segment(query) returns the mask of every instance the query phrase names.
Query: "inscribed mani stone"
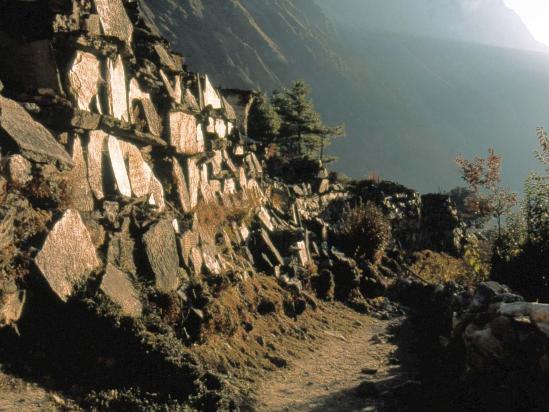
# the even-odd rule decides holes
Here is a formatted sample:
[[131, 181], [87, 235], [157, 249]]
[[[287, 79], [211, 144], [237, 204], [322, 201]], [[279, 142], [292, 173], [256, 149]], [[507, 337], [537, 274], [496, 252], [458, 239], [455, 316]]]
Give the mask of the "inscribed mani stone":
[[87, 176], [87, 169], [82, 146], [80, 138], [76, 136], [73, 141], [72, 150], [72, 159], [74, 163], [74, 168], [70, 171], [69, 188], [69, 197], [70, 207], [71, 207], [82, 212], [91, 212], [94, 208], [94, 202]]
[[205, 79], [203, 93], [203, 97], [205, 106], [212, 106], [213, 109], [222, 109], [222, 103], [220, 98], [217, 92], [209, 80], [208, 76], [205, 76]]
[[130, 317], [139, 317], [142, 312], [142, 304], [139, 298], [139, 295], [128, 275], [109, 263], [108, 265], [100, 287], [102, 292], [110, 298], [115, 303], [119, 305], [123, 314]]
[[50, 132], [38, 122], [34, 121], [24, 108], [14, 101], [0, 96], [0, 146], [6, 135], [15, 142], [22, 152], [24, 156], [38, 162], [56, 160], [66, 165], [73, 165], [72, 159], [62, 146], [58, 143]]
[[35, 258], [35, 263], [51, 288], [61, 300], [66, 301], [72, 293], [75, 286], [86, 279], [90, 272], [99, 266], [100, 262], [88, 231], [77, 211], [68, 209], [60, 221], [56, 223], [46, 240], [41, 250]]
[[102, 200], [105, 196], [103, 186], [103, 155], [106, 151], [106, 144], [108, 136], [107, 134], [100, 130], [99, 130], [89, 132], [89, 142], [87, 148], [88, 179], [92, 192], [97, 200]]
[[131, 197], [132, 192], [131, 187], [126, 168], [122, 151], [120, 145], [119, 141], [113, 136], [109, 136], [108, 141], [108, 148], [110, 161], [117, 186], [119, 192], [123, 195], [127, 197]]
[[129, 44], [131, 42], [133, 31], [133, 26], [128, 16], [121, 0], [95, 0], [95, 4], [103, 29], [105, 35], [119, 38], [121, 40]]
[[200, 152], [204, 144], [199, 144], [198, 135], [197, 121], [194, 115], [187, 114], [182, 112], [172, 112], [169, 114], [170, 130], [170, 145], [174, 147], [178, 153], [184, 153], [182, 154], [192, 155]]
[[100, 79], [100, 63], [96, 56], [88, 52], [77, 51], [71, 67], [68, 74], [70, 89], [70, 93], [75, 100], [79, 109], [87, 111], [91, 111], [90, 105], [98, 93], [98, 86]]
[[109, 59], [108, 63], [109, 79], [109, 85], [110, 99], [112, 114], [115, 118], [126, 121], [129, 121], [128, 101], [128, 94], [124, 64], [122, 59], [119, 55], [115, 61]]
[[156, 224], [144, 235], [143, 240], [150, 265], [155, 277], [155, 282], [157, 289], [163, 292], [168, 292], [175, 291], [179, 285], [178, 268], [179, 270], [179, 259], [174, 229], [171, 220], [162, 220]]

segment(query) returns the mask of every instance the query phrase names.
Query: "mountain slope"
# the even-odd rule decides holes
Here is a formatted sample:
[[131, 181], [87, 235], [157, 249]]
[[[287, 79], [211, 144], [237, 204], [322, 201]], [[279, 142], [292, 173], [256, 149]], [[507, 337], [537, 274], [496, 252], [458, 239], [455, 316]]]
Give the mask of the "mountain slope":
[[518, 16], [504, 6], [502, 0], [423, 0], [414, 2], [415, 8], [410, 9], [408, 0], [345, 0], [223, 0], [146, 0], [151, 17], [159, 28], [185, 56], [194, 70], [211, 73], [215, 83], [227, 87], [253, 87], [269, 91], [295, 79], [304, 79], [312, 85], [315, 102], [328, 123], [346, 122], [349, 137], [338, 141], [331, 151], [341, 158], [334, 167], [354, 177], [363, 177], [376, 170], [382, 177], [399, 181], [424, 191], [432, 191], [460, 184], [453, 161], [457, 152], [470, 155], [485, 151], [489, 145], [505, 155], [506, 183], [519, 191], [523, 179], [535, 163], [531, 154], [535, 146], [534, 127], [548, 123], [549, 114], [549, 55], [531, 50], [547, 50], [532, 38]]

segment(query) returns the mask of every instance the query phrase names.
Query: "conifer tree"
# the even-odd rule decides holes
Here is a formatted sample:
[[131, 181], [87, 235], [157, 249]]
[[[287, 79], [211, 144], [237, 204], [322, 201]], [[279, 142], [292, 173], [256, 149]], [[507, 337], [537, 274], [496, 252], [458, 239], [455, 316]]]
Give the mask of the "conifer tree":
[[281, 126], [281, 119], [277, 112], [272, 105], [268, 97], [262, 92], [256, 99], [250, 111], [249, 120], [249, 127], [248, 131], [251, 137], [267, 144], [276, 142]]
[[330, 143], [332, 138], [339, 137], [344, 134], [343, 124], [332, 128], [324, 124], [320, 115], [316, 110], [310, 96], [311, 90], [303, 81], [296, 81], [291, 88], [280, 91], [275, 91], [272, 101], [274, 106], [280, 117], [282, 122], [280, 130], [279, 142], [282, 152], [288, 156], [294, 156], [323, 159], [325, 149]]

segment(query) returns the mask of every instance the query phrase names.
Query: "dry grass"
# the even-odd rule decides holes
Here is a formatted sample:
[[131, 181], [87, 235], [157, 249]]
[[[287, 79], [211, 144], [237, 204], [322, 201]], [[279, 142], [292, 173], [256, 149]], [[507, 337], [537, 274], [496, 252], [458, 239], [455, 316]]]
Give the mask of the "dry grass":
[[413, 255], [414, 262], [411, 269], [416, 275], [428, 283], [435, 284], [455, 282], [468, 285], [476, 284], [480, 280], [477, 275], [462, 259], [458, 259], [444, 253], [435, 252], [428, 250], [417, 252]]

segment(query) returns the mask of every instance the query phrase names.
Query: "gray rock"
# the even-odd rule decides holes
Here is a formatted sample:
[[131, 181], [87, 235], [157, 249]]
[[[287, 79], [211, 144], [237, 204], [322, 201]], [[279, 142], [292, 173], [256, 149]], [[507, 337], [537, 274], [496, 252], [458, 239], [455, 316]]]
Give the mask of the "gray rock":
[[120, 306], [122, 314], [132, 317], [139, 317], [142, 312], [142, 304], [139, 298], [139, 295], [128, 275], [111, 264], [108, 264], [100, 286], [101, 291], [111, 299], [115, 303]]
[[61, 220], [57, 222], [47, 237], [45, 243], [35, 259], [35, 263], [51, 288], [61, 300], [66, 301], [72, 293], [75, 286], [86, 279], [89, 274], [100, 265], [91, 237], [78, 212], [70, 209], [65, 212]]
[[43, 126], [39, 123], [33, 120], [23, 107], [14, 101], [0, 96], [0, 139], [2, 138], [2, 134], [14, 141], [20, 149], [25, 157], [38, 162], [58, 161], [65, 165], [73, 165], [72, 159], [62, 146], [58, 143], [50, 132]]
[[175, 234], [172, 221], [165, 219], [155, 224], [143, 237], [143, 241], [148, 259], [155, 278], [155, 284], [158, 290], [165, 292], [175, 291], [179, 286], [180, 281], [178, 276], [179, 260]]

